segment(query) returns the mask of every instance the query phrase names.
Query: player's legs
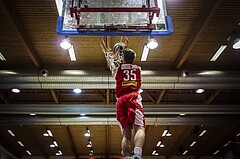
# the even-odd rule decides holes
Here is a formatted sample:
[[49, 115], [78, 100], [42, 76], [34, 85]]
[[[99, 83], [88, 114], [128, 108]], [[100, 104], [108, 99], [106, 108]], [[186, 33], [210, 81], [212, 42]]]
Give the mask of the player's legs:
[[141, 159], [142, 155], [142, 149], [145, 142], [145, 125], [144, 112], [141, 101], [141, 96], [138, 94], [135, 100], [134, 98], [131, 103], [132, 103], [132, 107], [134, 110], [134, 128], [135, 132], [134, 139], [134, 156], [133, 154], [132, 159]]
[[134, 143], [135, 147], [138, 147], [143, 148], [143, 147], [145, 140], [145, 128], [142, 126], [135, 125], [134, 128], [135, 126], [135, 130]]
[[122, 152], [124, 157], [129, 156], [131, 156], [131, 145], [132, 133], [132, 129], [131, 125], [126, 125], [126, 127], [124, 129], [123, 136], [121, 144]]
[[134, 144], [134, 154], [136, 157], [137, 159], [137, 157], [140, 158], [142, 157], [142, 152], [143, 146], [145, 142], [145, 128], [142, 126], [135, 125], [135, 127], [134, 125], [135, 129]]

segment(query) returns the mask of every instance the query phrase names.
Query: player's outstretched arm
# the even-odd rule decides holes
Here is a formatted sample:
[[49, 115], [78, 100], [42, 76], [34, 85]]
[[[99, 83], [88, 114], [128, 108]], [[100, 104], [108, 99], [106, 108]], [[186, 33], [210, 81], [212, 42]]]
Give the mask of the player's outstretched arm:
[[117, 68], [118, 66], [117, 62], [115, 60], [115, 56], [108, 44], [107, 37], [102, 37], [100, 43], [101, 48], [103, 53], [104, 53], [107, 63], [108, 66], [111, 71], [113, 76], [115, 77]]

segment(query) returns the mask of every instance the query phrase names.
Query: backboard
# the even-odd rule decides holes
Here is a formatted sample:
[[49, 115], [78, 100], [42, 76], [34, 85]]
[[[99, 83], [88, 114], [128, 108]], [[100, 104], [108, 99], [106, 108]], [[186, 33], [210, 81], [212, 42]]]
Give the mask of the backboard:
[[98, 36], [167, 36], [173, 33], [172, 21], [170, 16], [167, 16], [166, 8], [165, 4], [165, 0], [59, 0], [61, 3], [61, 10], [57, 22], [57, 26], [56, 30], [58, 34], [63, 35]]

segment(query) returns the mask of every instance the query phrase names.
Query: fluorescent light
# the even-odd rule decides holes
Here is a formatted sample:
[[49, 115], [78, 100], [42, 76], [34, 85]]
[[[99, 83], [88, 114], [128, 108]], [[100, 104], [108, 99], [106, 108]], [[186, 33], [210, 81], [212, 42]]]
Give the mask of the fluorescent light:
[[5, 61], [6, 61], [6, 59], [0, 51], [0, 60]]
[[235, 44], [234, 42], [233, 48], [236, 49], [240, 49], [240, 40], [238, 40]]
[[168, 131], [166, 135], [168, 137], [172, 136], [170, 135], [172, 134]]
[[46, 132], [42, 135], [45, 136], [49, 136], [47, 132]]
[[228, 141], [225, 145], [224, 143], [224, 147], [228, 146], [231, 142], [232, 141]]
[[58, 151], [56, 153], [57, 156], [62, 155], [62, 153], [60, 149], [58, 149]]
[[46, 129], [46, 132], [42, 135], [45, 136], [51, 136], [52, 138], [53, 135], [50, 129]]
[[155, 155], [157, 151], [155, 149], [152, 153], [152, 155]]
[[188, 151], [189, 150], [185, 150], [183, 153], [184, 156]]
[[145, 44], [143, 50], [142, 54], [141, 61], [146, 61], [147, 60], [148, 52], [149, 54], [149, 49]]
[[187, 114], [182, 113], [178, 115], [182, 116], [185, 116]]
[[157, 152], [156, 151], [155, 156], [158, 156], [160, 154]]
[[158, 147], [162, 148], [166, 146], [162, 143], [161, 139], [159, 142], [158, 140], [157, 147]]
[[84, 136], [89, 137], [90, 137], [90, 130], [87, 128], [85, 133]]
[[162, 136], [166, 136], [166, 135], [168, 131], [169, 130], [165, 129], [162, 134]]
[[240, 135], [240, 133], [239, 133], [235, 136], [239, 137]]
[[47, 133], [50, 134], [48, 135], [52, 137], [53, 135], [50, 129], [47, 129]]
[[17, 141], [20, 146], [24, 147], [23, 143], [21, 141]]
[[211, 61], [216, 61], [217, 59], [225, 49], [226, 49], [227, 45], [221, 45], [217, 51], [214, 55], [210, 60]]
[[58, 146], [58, 145], [56, 141], [54, 140], [53, 139], [53, 143], [57, 148]]
[[91, 140], [89, 140], [87, 146], [87, 148], [91, 148], [92, 147], [92, 143]]
[[11, 91], [14, 93], [20, 93], [20, 90], [17, 88], [13, 88]]
[[161, 145], [161, 141], [158, 141], [157, 145], [155, 146], [159, 147]]
[[68, 50], [68, 51], [71, 61], [76, 61], [76, 57], [73, 45], [71, 45], [71, 46]]
[[207, 132], [207, 130], [203, 130], [199, 136], [201, 137], [202, 136]]
[[30, 151], [28, 150], [25, 151], [29, 154], [27, 155], [32, 155]]
[[56, 146], [53, 144], [54, 143], [50, 144], [50, 147], [54, 148]]
[[164, 148], [165, 146], [166, 145], [162, 144], [161, 143], [160, 148]]
[[198, 89], [197, 88], [196, 93], [200, 94], [204, 92], [206, 90], [202, 89]]
[[218, 150], [214, 152], [213, 155], [215, 155], [221, 151], [219, 150]]
[[196, 143], [196, 141], [193, 141], [190, 146], [191, 147], [193, 147]]
[[78, 94], [82, 92], [82, 90], [78, 88], [76, 88], [73, 90], [75, 94], [76, 92]]
[[62, 16], [62, 12], [63, 2], [62, 0], [55, 0], [55, 1], [57, 8], [59, 16]]
[[9, 129], [7, 130], [10, 135], [14, 137], [15, 137], [15, 134]]

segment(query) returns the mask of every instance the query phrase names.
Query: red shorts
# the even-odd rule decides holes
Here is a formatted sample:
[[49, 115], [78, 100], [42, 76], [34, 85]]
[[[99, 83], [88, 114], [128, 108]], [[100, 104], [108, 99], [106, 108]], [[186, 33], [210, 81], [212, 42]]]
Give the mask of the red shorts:
[[134, 125], [132, 124], [137, 125], [145, 127], [145, 123], [144, 112], [142, 104], [142, 98], [140, 94], [136, 92], [132, 92], [132, 93], [127, 94], [117, 98], [116, 107], [116, 117], [119, 123], [120, 129], [121, 127], [121, 131], [123, 134], [124, 128], [125, 128], [127, 124]]

